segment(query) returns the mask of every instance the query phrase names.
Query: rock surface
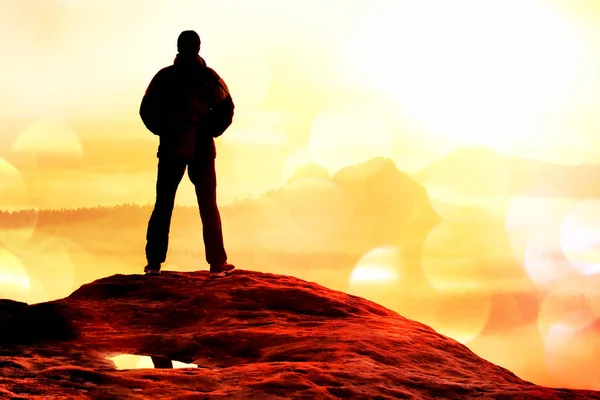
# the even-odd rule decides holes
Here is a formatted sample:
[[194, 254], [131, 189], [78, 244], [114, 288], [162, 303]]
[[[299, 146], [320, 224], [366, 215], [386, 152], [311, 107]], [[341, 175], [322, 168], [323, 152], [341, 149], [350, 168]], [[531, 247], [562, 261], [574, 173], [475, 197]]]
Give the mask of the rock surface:
[[[440, 399], [600, 399], [600, 392], [543, 388], [522, 380], [510, 372], [480, 358], [464, 346], [419, 323], [406, 319], [394, 312], [372, 302], [292, 277], [239, 270], [230, 277], [215, 280], [207, 279], [207, 272], [164, 272], [162, 276], [115, 275], [85, 285], [66, 298], [35, 305], [0, 300], [0, 398], [29, 398], [152, 399], [257, 398]], [[119, 354], [150, 355], [158, 366], [162, 359], [197, 364], [200, 368], [117, 370], [109, 357]]]

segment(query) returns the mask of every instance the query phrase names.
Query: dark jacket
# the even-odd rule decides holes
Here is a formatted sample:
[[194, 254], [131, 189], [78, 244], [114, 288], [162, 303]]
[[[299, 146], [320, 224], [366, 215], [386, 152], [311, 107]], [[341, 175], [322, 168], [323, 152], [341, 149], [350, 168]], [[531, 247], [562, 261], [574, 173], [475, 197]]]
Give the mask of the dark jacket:
[[162, 69], [154, 76], [147, 89], [140, 107], [140, 115], [145, 125], [151, 132], [160, 137], [158, 157], [179, 157], [190, 159], [197, 157], [216, 157], [214, 138], [220, 136], [231, 124], [234, 112], [234, 106], [227, 86], [215, 71], [208, 67], [200, 56], [184, 56], [178, 53], [173, 65]]

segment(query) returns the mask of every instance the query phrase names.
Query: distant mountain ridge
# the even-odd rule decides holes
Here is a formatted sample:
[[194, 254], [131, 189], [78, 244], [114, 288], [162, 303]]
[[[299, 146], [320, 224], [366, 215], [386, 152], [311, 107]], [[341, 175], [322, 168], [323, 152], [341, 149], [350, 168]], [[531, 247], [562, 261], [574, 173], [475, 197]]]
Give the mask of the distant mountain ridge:
[[[345, 252], [352, 250], [359, 252], [386, 245], [404, 245], [421, 241], [440, 218], [433, 207], [426, 190], [406, 173], [399, 171], [392, 160], [384, 158], [377, 158], [344, 168], [330, 177], [324, 169], [315, 165], [302, 168], [282, 187], [265, 192], [260, 196], [220, 207], [225, 231], [242, 232], [246, 235], [229, 235], [228, 241], [232, 247], [247, 249], [263, 248], [274, 251]], [[128, 227], [140, 229], [146, 226], [151, 210], [151, 205], [141, 207], [131, 204], [107, 208], [68, 210], [46, 210], [15, 213], [0, 212], [0, 228], [39, 227], [53, 225], [89, 224], [94, 219], [99, 228], [103, 224], [118, 224], [121, 229]], [[200, 230], [197, 207], [178, 207], [174, 212], [173, 231], [190, 237]]]
[[600, 165], [590, 164], [584, 164], [572, 166], [519, 157], [502, 155], [490, 149], [478, 147], [470, 147], [455, 150], [443, 156], [412, 176], [416, 181], [428, 188], [435, 187], [468, 195], [508, 196], [521, 194], [530, 196], [551, 197], [564, 197], [581, 199], [596, 197], [600, 197]]
[[[235, 225], [236, 219], [260, 228], [258, 232], [278, 232], [292, 243], [305, 243], [300, 247], [307, 249], [317, 246], [321, 251], [320, 243], [328, 243], [327, 248], [345, 248], [352, 243], [355, 248], [367, 249], [384, 245], [402, 243], [410, 232], [411, 241], [423, 236], [438, 222], [439, 217], [433, 208], [426, 190], [406, 173], [399, 171], [392, 160], [379, 157], [365, 162], [344, 168], [329, 177], [325, 170], [317, 165], [310, 165], [299, 168], [285, 186], [268, 191], [261, 196], [232, 205], [223, 211], [230, 224]], [[250, 241], [260, 236], [254, 236]]]

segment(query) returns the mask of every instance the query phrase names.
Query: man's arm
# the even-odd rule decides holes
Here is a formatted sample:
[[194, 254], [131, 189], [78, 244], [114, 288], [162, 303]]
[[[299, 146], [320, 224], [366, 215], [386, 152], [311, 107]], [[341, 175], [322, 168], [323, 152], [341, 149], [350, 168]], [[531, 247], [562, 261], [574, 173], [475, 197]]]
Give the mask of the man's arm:
[[209, 116], [206, 128], [214, 138], [221, 136], [231, 124], [233, 119], [235, 106], [228, 88], [226, 84], [214, 70], [211, 70], [217, 82], [218, 86], [216, 89], [214, 105], [210, 109]]
[[233, 119], [234, 111], [235, 106], [230, 95], [227, 95], [227, 97], [219, 102], [213, 107], [212, 106], [210, 113], [209, 126], [209, 130], [214, 138], [221, 136], [231, 124]]
[[146, 128], [156, 135], [160, 135], [162, 128], [162, 123], [159, 112], [160, 84], [160, 72], [155, 75], [155, 76], [150, 83], [143, 97], [140, 107], [139, 114]]

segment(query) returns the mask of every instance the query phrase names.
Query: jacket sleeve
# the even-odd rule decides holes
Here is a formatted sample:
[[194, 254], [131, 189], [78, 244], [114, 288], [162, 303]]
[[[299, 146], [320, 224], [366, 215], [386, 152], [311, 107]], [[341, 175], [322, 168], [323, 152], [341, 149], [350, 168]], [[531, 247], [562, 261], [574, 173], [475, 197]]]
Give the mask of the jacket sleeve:
[[143, 97], [140, 107], [139, 113], [142, 120], [147, 129], [156, 135], [160, 135], [162, 128], [162, 123], [159, 110], [160, 88], [160, 71], [151, 81]]
[[227, 129], [231, 124], [233, 119], [234, 111], [234, 104], [232, 100], [231, 95], [227, 95], [227, 97], [217, 103], [212, 107], [210, 112], [211, 116], [209, 120], [209, 130], [214, 138], [221, 136]]
[[232, 124], [235, 106], [228, 88], [225, 83], [215, 71], [211, 71], [216, 79], [217, 86], [215, 92], [215, 97], [214, 102], [209, 112], [209, 117], [207, 121], [206, 128], [213, 138], [221, 136], [228, 128]]

